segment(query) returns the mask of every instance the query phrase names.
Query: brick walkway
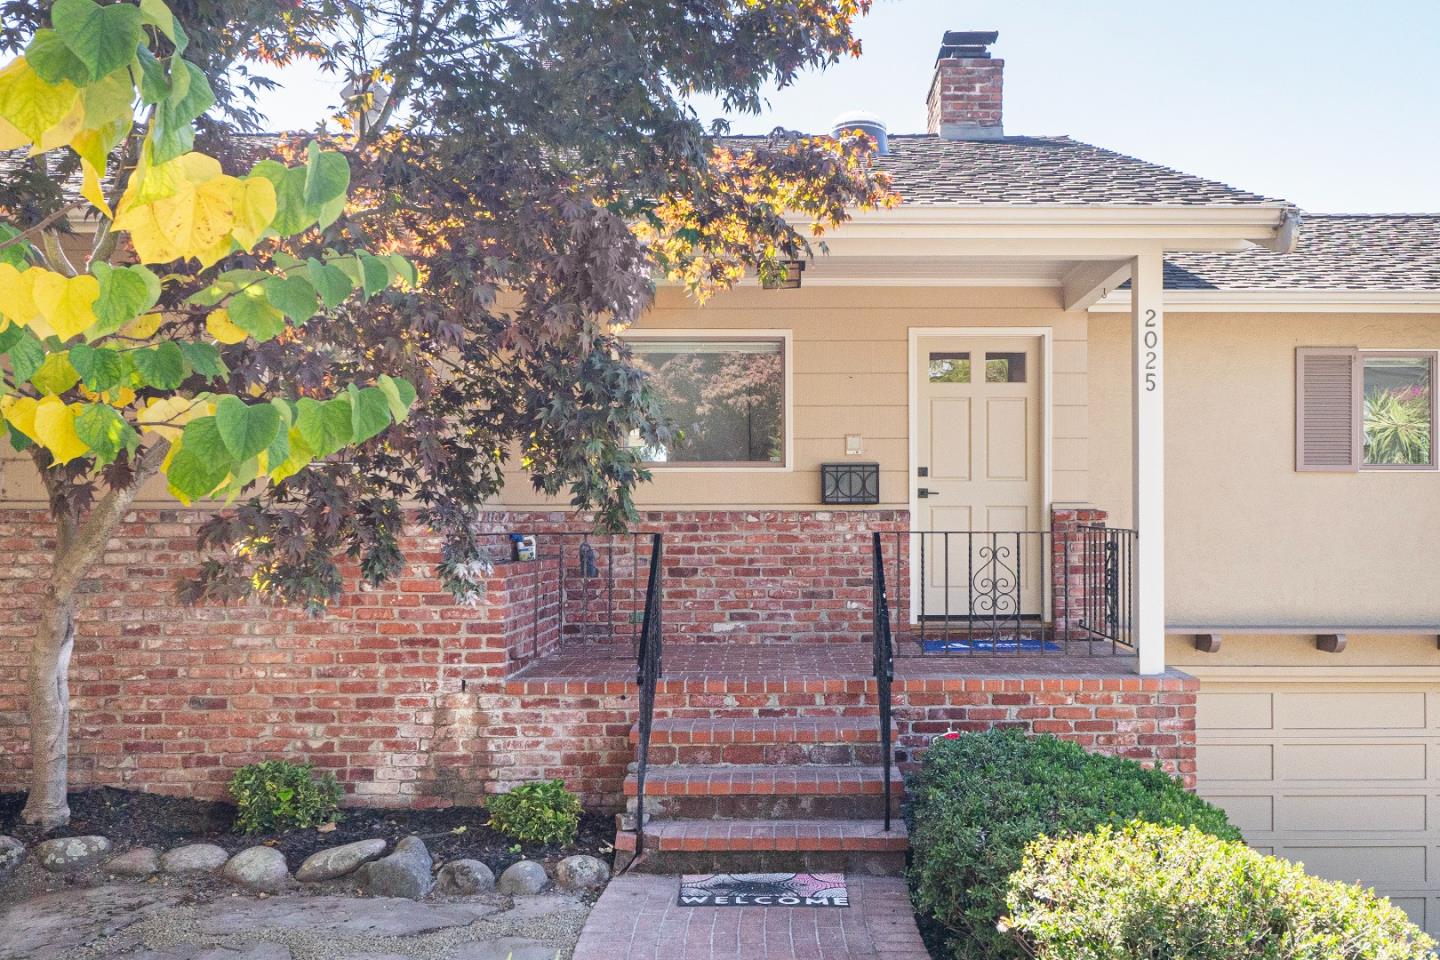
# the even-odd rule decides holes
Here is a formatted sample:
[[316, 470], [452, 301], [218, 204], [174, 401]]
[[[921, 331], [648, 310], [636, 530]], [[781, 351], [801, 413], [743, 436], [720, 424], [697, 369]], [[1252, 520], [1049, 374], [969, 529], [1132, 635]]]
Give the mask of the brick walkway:
[[929, 960], [914, 921], [903, 878], [847, 876], [851, 904], [849, 908], [745, 907], [678, 907], [678, 877], [628, 874], [612, 881], [591, 913], [576, 948], [573, 960], [848, 960]]

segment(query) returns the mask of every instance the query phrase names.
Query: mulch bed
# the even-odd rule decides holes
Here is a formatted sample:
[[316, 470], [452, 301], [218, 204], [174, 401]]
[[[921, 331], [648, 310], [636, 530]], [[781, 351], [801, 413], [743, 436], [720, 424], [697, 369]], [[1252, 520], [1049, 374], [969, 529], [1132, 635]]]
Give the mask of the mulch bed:
[[419, 835], [437, 861], [464, 858], [480, 859], [497, 873], [520, 859], [552, 860], [580, 852], [607, 858], [614, 836], [614, 818], [610, 815], [586, 813], [582, 817], [577, 842], [568, 846], [519, 844], [485, 825], [488, 815], [478, 806], [427, 810], [346, 808], [334, 831], [294, 830], [285, 833], [244, 835], [233, 831], [234, 808], [228, 804], [107, 788], [98, 788], [69, 794], [72, 819], [67, 826], [45, 834], [19, 820], [25, 797], [24, 793], [0, 793], [0, 834], [12, 835], [28, 845], [52, 837], [100, 835], [110, 838], [117, 851], [139, 846], [151, 846], [163, 851], [188, 842], [212, 842], [231, 852], [261, 844], [281, 849], [293, 870], [312, 852], [355, 841], [380, 837], [393, 843], [408, 835]]

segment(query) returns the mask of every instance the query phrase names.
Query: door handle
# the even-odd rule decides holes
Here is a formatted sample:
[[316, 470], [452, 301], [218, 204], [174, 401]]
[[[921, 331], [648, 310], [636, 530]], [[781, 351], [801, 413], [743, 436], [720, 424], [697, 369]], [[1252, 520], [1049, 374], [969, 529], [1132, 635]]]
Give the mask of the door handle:
[[926, 498], [938, 496], [939, 492], [922, 487], [917, 490], [917, 496], [920, 498]]

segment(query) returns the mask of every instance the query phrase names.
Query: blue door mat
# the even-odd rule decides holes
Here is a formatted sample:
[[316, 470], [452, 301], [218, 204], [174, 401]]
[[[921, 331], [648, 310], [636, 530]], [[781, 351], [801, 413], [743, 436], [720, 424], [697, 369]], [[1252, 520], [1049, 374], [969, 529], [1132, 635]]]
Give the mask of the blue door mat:
[[1013, 638], [969, 637], [960, 637], [945, 639], [925, 639], [921, 641], [924, 652], [999, 653], [1049, 653], [1062, 651], [1061, 645], [1053, 641], [1030, 637]]

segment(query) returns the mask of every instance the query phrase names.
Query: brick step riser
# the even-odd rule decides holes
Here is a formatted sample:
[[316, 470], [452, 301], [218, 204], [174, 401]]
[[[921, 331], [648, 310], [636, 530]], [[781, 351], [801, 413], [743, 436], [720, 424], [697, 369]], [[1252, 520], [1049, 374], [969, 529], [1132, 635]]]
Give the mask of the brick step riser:
[[899, 851], [690, 851], [651, 850], [631, 865], [630, 869], [642, 873], [672, 874], [717, 872], [734, 873], [793, 872], [832, 872], [855, 873], [876, 876], [902, 876], [906, 871], [906, 854]]
[[[884, 796], [877, 794], [863, 795], [806, 795], [784, 796], [762, 795], [700, 796], [646, 796], [645, 806], [648, 817], [647, 822], [671, 819], [702, 820], [767, 820], [784, 819], [811, 820], [883, 818], [884, 812]], [[636, 807], [635, 798], [630, 796], [627, 800], [626, 810], [632, 822]], [[902, 799], [896, 795], [892, 800], [892, 814], [898, 819]]]
[[733, 719], [815, 717], [847, 717], [873, 720], [878, 728], [878, 700], [872, 695], [833, 692], [804, 694], [734, 694], [712, 693], [690, 695], [681, 697], [657, 696], [655, 719]]
[[659, 745], [652, 743], [649, 754], [650, 766], [745, 764], [782, 765], [879, 765], [883, 750], [880, 744], [846, 744], [802, 743], [758, 744], [754, 743]]

